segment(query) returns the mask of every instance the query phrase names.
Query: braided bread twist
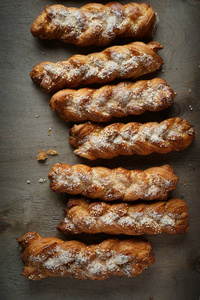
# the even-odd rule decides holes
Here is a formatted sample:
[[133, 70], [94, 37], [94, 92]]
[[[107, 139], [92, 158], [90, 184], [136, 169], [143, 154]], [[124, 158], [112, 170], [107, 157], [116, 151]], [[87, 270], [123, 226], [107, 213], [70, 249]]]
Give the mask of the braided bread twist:
[[129, 115], [139, 115], [147, 111], [159, 111], [168, 107], [173, 103], [174, 97], [174, 93], [165, 80], [157, 78], [150, 80], [143, 80], [135, 83], [129, 82], [122, 82], [117, 85], [110, 85], [104, 86], [98, 89], [91, 89], [87, 88], [76, 90], [68, 89], [60, 91], [53, 95], [50, 102], [50, 106], [52, 110], [57, 111], [62, 120], [66, 122], [70, 121], [79, 122], [87, 121], [88, 120], [96, 122], [105, 122], [109, 121], [114, 117], [121, 117]]
[[133, 277], [137, 276], [148, 266], [154, 263], [155, 257], [151, 250], [151, 245], [146, 241], [130, 239], [120, 241], [116, 239], [108, 239], [99, 244], [86, 246], [84, 243], [77, 241], [65, 241], [52, 237], [43, 238], [34, 232], [29, 232], [20, 239], [18, 239], [18, 243], [25, 249], [21, 257], [25, 266], [22, 275], [29, 279], [38, 280], [51, 276], [56, 276], [63, 277], [68, 276], [80, 279], [85, 279], [100, 280], [105, 279], [112, 275], [121, 276]]
[[185, 120], [178, 118], [174, 118], [168, 119], [160, 123], [155, 122], [151, 122], [143, 124], [132, 122], [127, 124], [119, 123], [114, 123], [105, 127], [88, 122], [80, 125], [74, 125], [70, 131], [71, 135], [69, 141], [71, 145], [77, 148], [74, 152], [75, 154], [88, 159], [93, 160], [100, 158], [108, 159], [113, 158], [119, 155], [131, 155], [135, 154], [140, 155], [147, 155], [154, 152], [163, 154], [169, 152], [182, 150], [189, 146], [195, 137], [195, 131], [192, 125]]
[[147, 200], [166, 200], [170, 191], [176, 188], [178, 182], [178, 178], [174, 173], [172, 167], [168, 165], [164, 165], [160, 167], [156, 167], [150, 168], [144, 171], [136, 170], [131, 171], [121, 168], [117, 168], [112, 170], [104, 167], [90, 167], [85, 165], [79, 164], [72, 166], [58, 163], [58, 164], [53, 165], [48, 177], [50, 181], [50, 186], [53, 191], [58, 193], [81, 194], [89, 198], [98, 198], [102, 200], [109, 201], [119, 199], [123, 201], [132, 201], [140, 199]]
[[156, 14], [151, 8], [149, 4], [145, 3], [140, 4], [134, 3], [130, 3], [122, 6], [120, 3], [114, 2], [105, 5], [94, 3], [89, 3], [81, 8], [67, 7], [60, 5], [46, 6], [43, 12], [35, 20], [31, 27], [32, 34], [43, 39], [58, 39], [65, 43], [72, 43], [81, 46], [88, 46], [92, 44], [102, 46], [111, 42], [116, 36], [138, 38], [146, 37], [151, 38], [156, 21]]
[[37, 65], [33, 68], [30, 74], [32, 80], [40, 84], [44, 91], [49, 92], [53, 92], [66, 87], [76, 87], [81, 84], [104, 83], [110, 82], [116, 78], [136, 78], [145, 74], [153, 72], [160, 68], [163, 63], [162, 59], [155, 53], [163, 47], [158, 42], [151, 42], [147, 44], [140, 42], [135, 42], [130, 44], [122, 46], [115, 46], [105, 49], [104, 51], [87, 55], [74, 55], [66, 61], [58, 62], [59, 63], [44, 62]]
[[159, 202], [148, 204], [129, 204], [125, 203], [115, 204], [111, 204], [103, 202], [92, 202], [82, 199], [70, 199], [67, 206], [65, 219], [57, 226], [58, 230], [66, 234], [79, 234], [83, 232], [92, 234], [104, 232], [110, 234], [142, 235], [143, 234], [157, 234], [163, 232], [173, 234], [182, 233], [186, 233], [188, 229], [188, 209], [186, 204], [183, 200], [177, 199], [172, 199], [167, 202]]

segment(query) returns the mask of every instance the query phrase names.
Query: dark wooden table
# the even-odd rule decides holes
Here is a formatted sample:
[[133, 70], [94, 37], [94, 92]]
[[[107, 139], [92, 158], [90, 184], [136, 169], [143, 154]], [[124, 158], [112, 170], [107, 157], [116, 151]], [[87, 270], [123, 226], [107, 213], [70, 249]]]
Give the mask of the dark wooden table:
[[[70, 45], [64, 45], [59, 42], [42, 41], [31, 36], [29, 29], [34, 19], [43, 9], [46, 4], [54, 4], [59, 1], [42, 1], [36, 0], [6, 1], [0, 0], [1, 54], [0, 58], [1, 84], [1, 124], [0, 131], [1, 135], [0, 178], [1, 185], [0, 224], [0, 260], [1, 264], [0, 287], [0, 299], [49, 299], [91, 300], [96, 299], [177, 300], [198, 300], [200, 293], [200, 218], [200, 177], [199, 173], [200, 165], [199, 155], [200, 107], [200, 1], [170, 0], [149, 1], [159, 17], [154, 38], [165, 47], [160, 53], [165, 63], [162, 69], [147, 78], [157, 76], [166, 79], [177, 94], [175, 102], [171, 108], [161, 113], [146, 113], [140, 117], [129, 117], [121, 121], [159, 121], [176, 116], [185, 118], [194, 125], [197, 132], [196, 138], [192, 145], [184, 151], [162, 155], [154, 154], [147, 157], [120, 157], [107, 161], [99, 160], [92, 162], [76, 157], [68, 143], [68, 130], [73, 124], [64, 124], [55, 113], [50, 110], [48, 104], [50, 96], [41, 91], [29, 78], [29, 72], [35, 64], [45, 60], [52, 61], [64, 60], [76, 53], [88, 53], [103, 49], [95, 47], [80, 48]], [[157, 259], [155, 264], [143, 272], [139, 277], [130, 279], [113, 277], [103, 281], [80, 281], [69, 278], [48, 278], [39, 282], [29, 281], [19, 275], [22, 269], [21, 250], [14, 237], [20, 237], [29, 231], [36, 231], [43, 236], [65, 237], [56, 231], [55, 227], [64, 216], [63, 209], [66, 204], [67, 197], [55, 195], [50, 191], [47, 176], [51, 166], [57, 162], [72, 164], [85, 163], [91, 166], [103, 165], [112, 168], [121, 166], [130, 169], [143, 169], [168, 163], [173, 166], [179, 178], [178, 188], [170, 195], [183, 198], [189, 206], [190, 228], [186, 235], [171, 236], [166, 234], [148, 237], [152, 245]], [[36, 162], [36, 157], [40, 149], [48, 150], [52, 148], [57, 149], [59, 156], [49, 157], [45, 163]], [[102, 241], [105, 235], [88, 236], [82, 235], [74, 238], [91, 243]], [[89, 1], [60, 1], [60, 3], [71, 6], [81, 6]], [[124, 42], [116, 40], [112, 45]], [[39, 184], [40, 178], [47, 180]], [[105, 4], [109, 1], [97, 1]], [[123, 4], [129, 1], [118, 1]], [[46, 134], [51, 127], [50, 135]]]

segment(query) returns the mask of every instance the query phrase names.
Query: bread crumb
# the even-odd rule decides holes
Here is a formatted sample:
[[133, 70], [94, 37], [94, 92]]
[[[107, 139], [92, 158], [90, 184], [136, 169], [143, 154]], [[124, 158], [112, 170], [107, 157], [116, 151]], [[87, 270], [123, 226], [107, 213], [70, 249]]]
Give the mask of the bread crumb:
[[50, 132], [51, 130], [49, 128], [47, 132], [48, 136], [50, 136]]
[[37, 158], [38, 161], [43, 161], [47, 159], [47, 156], [43, 148], [38, 155]]
[[51, 147], [50, 150], [47, 151], [47, 155], [53, 155], [51, 156], [58, 155], [58, 152], [57, 151], [52, 149]]

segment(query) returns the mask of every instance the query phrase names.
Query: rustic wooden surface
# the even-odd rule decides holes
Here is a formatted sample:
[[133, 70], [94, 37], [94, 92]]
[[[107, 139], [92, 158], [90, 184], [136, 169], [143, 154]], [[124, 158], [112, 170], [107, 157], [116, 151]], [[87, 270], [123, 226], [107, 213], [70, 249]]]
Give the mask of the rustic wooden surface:
[[[76, 157], [68, 143], [68, 130], [72, 124], [64, 124], [55, 113], [50, 110], [48, 104], [50, 96], [41, 91], [29, 78], [29, 72], [35, 64], [45, 60], [53, 61], [64, 60], [76, 53], [88, 53], [102, 49], [95, 47], [80, 48], [70, 45], [64, 45], [59, 42], [42, 41], [31, 36], [29, 29], [34, 19], [43, 9], [44, 5], [54, 4], [59, 1], [44, 1], [34, 0], [8, 1], [0, 0], [1, 60], [0, 68], [1, 74], [1, 103], [0, 132], [1, 136], [0, 177], [1, 186], [0, 223], [0, 260], [1, 264], [0, 287], [0, 299], [68, 299], [72, 300], [85, 299], [101, 299], [182, 300], [192, 300], [199, 299], [200, 291], [200, 238], [200, 222], [199, 213], [200, 209], [199, 192], [200, 174], [199, 138], [200, 126], [200, 29], [200, 1], [170, 0], [149, 1], [159, 17], [154, 39], [163, 44], [164, 50], [160, 52], [165, 64], [161, 70], [148, 77], [158, 76], [164, 78], [178, 94], [172, 107], [161, 113], [147, 113], [140, 117], [129, 117], [122, 120], [126, 122], [133, 120], [145, 122], [151, 120], [160, 121], [166, 118], [177, 116], [185, 118], [194, 125], [197, 132], [196, 138], [192, 145], [184, 151], [162, 155], [155, 154], [147, 157], [122, 157], [106, 161], [100, 160], [92, 162]], [[113, 168], [121, 166], [130, 169], [138, 168], [143, 169], [168, 163], [173, 166], [179, 178], [178, 188], [170, 195], [183, 198], [189, 206], [190, 228], [186, 235], [171, 236], [166, 234], [148, 237], [152, 245], [157, 261], [137, 278], [110, 278], [104, 281], [80, 281], [69, 278], [48, 278], [39, 282], [29, 281], [19, 275], [22, 269], [21, 250], [15, 239], [30, 231], [36, 231], [43, 236], [65, 237], [56, 231], [55, 227], [64, 216], [63, 210], [67, 197], [55, 195], [50, 191], [47, 176], [51, 166], [57, 162], [73, 164], [78, 163], [85, 163], [91, 166], [101, 165]], [[47, 163], [38, 163], [35, 158], [40, 149], [48, 150], [55, 146], [60, 156], [49, 157]], [[91, 236], [83, 235], [74, 238], [93, 243], [100, 241], [106, 236], [102, 235]], [[60, 3], [70, 6], [80, 6], [89, 1], [60, 1]], [[123, 43], [123, 41], [115, 40], [112, 44]], [[46, 179], [45, 183], [39, 183], [40, 178]], [[48, 128], [52, 128], [49, 137], [47, 134]], [[109, 1], [97, 1], [105, 4]], [[123, 4], [129, 1], [118, 1]]]

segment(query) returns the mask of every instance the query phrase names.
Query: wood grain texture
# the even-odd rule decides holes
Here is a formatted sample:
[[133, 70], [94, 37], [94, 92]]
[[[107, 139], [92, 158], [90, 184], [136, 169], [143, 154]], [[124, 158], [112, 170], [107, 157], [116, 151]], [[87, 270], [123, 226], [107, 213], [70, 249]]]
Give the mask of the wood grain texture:
[[[199, 50], [200, 36], [199, 32], [200, 12], [199, 1], [165, 0], [158, 1], [154, 0], [148, 1], [153, 9], [158, 12], [159, 19], [154, 38], [165, 47], [160, 53], [165, 63], [161, 70], [152, 76], [163, 77], [178, 94], [172, 107], [162, 112], [156, 113], [146, 113], [139, 117], [126, 117], [121, 122], [129, 122], [133, 121], [144, 122], [155, 121], [160, 122], [164, 119], [177, 116], [185, 119], [195, 126], [197, 133], [194, 143], [187, 149], [181, 152], [163, 155], [153, 154], [148, 157], [122, 157], [107, 161], [89, 162], [74, 156], [73, 150], [68, 144], [68, 130], [73, 124], [64, 124], [57, 115], [50, 111], [48, 105], [50, 98], [30, 81], [29, 72], [35, 64], [45, 60], [53, 61], [64, 60], [77, 53], [86, 54], [100, 50], [95, 47], [80, 50], [77, 46], [62, 45], [60, 42], [42, 41], [33, 38], [29, 30], [34, 19], [43, 9], [46, 4], [50, 5], [58, 3], [54, 0], [42, 1], [36, 0], [6, 1], [0, 0], [1, 41], [0, 45], [1, 63], [0, 68], [1, 102], [0, 123], [1, 149], [0, 164], [1, 168], [0, 179], [1, 183], [0, 222], [1, 227], [0, 242], [0, 259], [1, 263], [0, 292], [0, 299], [36, 299], [51, 300], [57, 298], [61, 299], [84, 300], [102, 299], [117, 300], [121, 299], [128, 300], [133, 298], [139, 300], [147, 299], [178, 300], [198, 299], [200, 293], [199, 282], [199, 274], [193, 264], [198, 261], [200, 245], [199, 233], [200, 221], [199, 217], [200, 205], [199, 196], [200, 142], [199, 138], [200, 126], [200, 106], [199, 75], [200, 55]], [[63, 217], [62, 209], [66, 207], [66, 197], [55, 195], [49, 189], [48, 182], [39, 183], [40, 178], [46, 179], [52, 165], [57, 162], [72, 164], [85, 163], [91, 166], [102, 165], [109, 168], [114, 168], [118, 167], [144, 169], [157, 165], [168, 164], [172, 165], [180, 180], [177, 188], [169, 197], [183, 197], [189, 208], [189, 217], [190, 229], [185, 236], [170, 236], [163, 234], [149, 238], [157, 259], [156, 263], [139, 277], [134, 279], [118, 278], [110, 278], [102, 283], [86, 281], [82, 282], [67, 278], [49, 278], [39, 283], [26, 281], [20, 274], [22, 266], [20, 256], [21, 252], [14, 237], [20, 237], [28, 231], [36, 231], [43, 236], [55, 236], [61, 238], [66, 238], [56, 231], [55, 227]], [[41, 149], [48, 150], [55, 146], [60, 156], [49, 157], [44, 164], [37, 162], [36, 157]], [[88, 243], [96, 243], [111, 236], [103, 235], [91, 237], [87, 235], [83, 235], [76, 237], [72, 237]], [[75, 1], [60, 1], [63, 5], [74, 6]], [[75, 4], [79, 7], [89, 2], [77, 0]], [[49, 137], [47, 134], [48, 128], [52, 129]], [[115, 44], [125, 43], [116, 39]], [[122, 5], [129, 1], [119, 1]], [[109, 1], [97, 1], [104, 4]], [[27, 185], [27, 179], [32, 182]]]

